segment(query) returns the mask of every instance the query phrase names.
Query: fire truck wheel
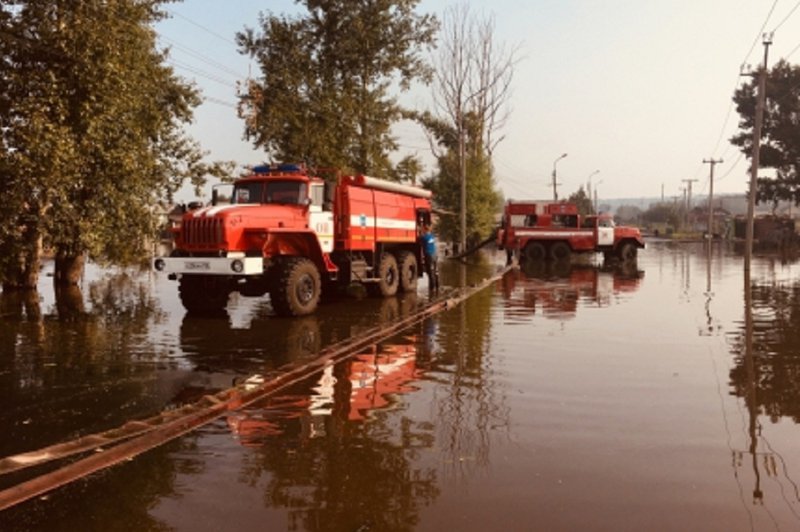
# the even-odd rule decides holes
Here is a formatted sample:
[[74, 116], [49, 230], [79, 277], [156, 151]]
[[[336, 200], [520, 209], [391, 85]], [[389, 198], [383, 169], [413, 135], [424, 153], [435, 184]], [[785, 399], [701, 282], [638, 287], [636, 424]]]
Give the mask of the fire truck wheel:
[[556, 242], [551, 245], [550, 250], [550, 254], [551, 258], [555, 261], [565, 261], [569, 259], [571, 254], [571, 250], [569, 246], [566, 242]]
[[413, 253], [406, 251], [401, 251], [397, 257], [397, 262], [399, 266], [400, 278], [399, 288], [401, 292], [416, 292], [418, 277], [418, 264], [415, 256]]
[[633, 242], [627, 241], [621, 244], [618, 251], [619, 257], [622, 261], [632, 261], [636, 259], [638, 250], [636, 246]]
[[377, 282], [373, 291], [379, 295], [384, 297], [393, 296], [397, 293], [400, 279], [397, 262], [393, 254], [387, 253], [381, 254]]
[[525, 247], [523, 251], [524, 255], [528, 260], [539, 261], [545, 259], [546, 255], [546, 248], [542, 243], [538, 242], [529, 242]]
[[179, 294], [182, 304], [190, 314], [203, 315], [222, 313], [226, 308], [230, 291], [226, 279], [215, 276], [205, 275], [182, 275], [179, 281]]
[[278, 279], [270, 294], [271, 299], [274, 310], [281, 316], [298, 316], [312, 314], [316, 309], [320, 300], [321, 290], [321, 280], [319, 272], [316, 266], [311, 260], [304, 258], [293, 258], [288, 260], [281, 266]]

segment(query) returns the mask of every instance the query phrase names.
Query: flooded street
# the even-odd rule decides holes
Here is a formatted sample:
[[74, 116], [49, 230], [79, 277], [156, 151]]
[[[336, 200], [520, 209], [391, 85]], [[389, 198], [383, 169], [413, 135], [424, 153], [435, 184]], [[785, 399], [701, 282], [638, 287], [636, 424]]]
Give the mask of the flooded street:
[[[618, 269], [592, 265], [516, 270], [453, 309], [437, 315], [259, 403], [235, 411], [161, 448], [0, 513], [0, 530], [189, 530], [664, 530], [797, 530], [800, 526], [800, 264], [769, 257], [755, 258], [747, 294], [741, 256], [725, 245], [649, 243], [634, 267]], [[2, 293], [0, 329], [0, 458], [123, 425], [229, 387], [254, 375], [270, 375], [285, 364], [311, 361], [322, 348], [408, 314], [429, 299], [424, 281], [416, 297], [359, 300], [348, 298], [325, 305], [313, 316], [297, 319], [274, 318], [268, 299], [232, 299], [225, 318], [186, 317], [174, 283], [153, 275], [88, 268], [81, 294], [61, 294], [56, 302], [46, 275], [34, 301]], [[443, 285], [474, 284], [501, 268], [500, 253], [462, 271], [455, 263], [443, 264]], [[2, 489], [55, 467], [48, 465], [0, 477]]]

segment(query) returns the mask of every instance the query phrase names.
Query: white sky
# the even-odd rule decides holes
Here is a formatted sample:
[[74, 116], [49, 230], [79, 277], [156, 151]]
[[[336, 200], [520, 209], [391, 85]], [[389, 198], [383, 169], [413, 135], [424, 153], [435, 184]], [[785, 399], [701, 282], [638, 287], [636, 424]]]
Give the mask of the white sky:
[[[730, 102], [734, 88], [744, 80], [739, 74], [741, 63], [759, 64], [764, 56], [760, 32], [776, 29], [769, 55], [771, 65], [781, 58], [800, 63], [800, 0], [484, 0], [468, 2], [474, 14], [496, 17], [496, 41], [520, 48], [520, 60], [515, 70], [510, 118], [503, 132], [505, 139], [497, 150], [494, 160], [498, 185], [507, 198], [552, 198], [551, 174], [554, 160], [565, 152], [569, 155], [557, 163], [559, 197], [566, 197], [591, 177], [601, 198], [655, 198], [680, 196], [685, 179], [697, 179], [692, 188], [695, 196], [708, 194], [709, 166], [702, 163], [704, 158], [724, 158], [715, 171], [714, 194], [745, 192], [747, 161], [726, 141], [737, 131], [738, 115]], [[188, 0], [167, 6], [173, 17], [157, 26], [164, 46], [172, 46], [172, 60], [178, 74], [195, 81], [209, 100], [198, 109], [191, 132], [213, 159], [233, 160], [244, 166], [264, 161], [264, 156], [242, 139], [242, 125], [234, 110], [237, 80], [259, 75], [257, 64], [237, 52], [233, 35], [245, 27], [257, 27], [259, 12], [292, 13], [299, 9], [291, 0]], [[402, 123], [397, 129], [403, 153], [415, 153], [430, 162], [425, 136], [415, 125]], [[402, 100], [420, 110], [429, 105], [429, 88], [419, 87]], [[421, 0], [418, 11], [441, 15], [454, 1]]]

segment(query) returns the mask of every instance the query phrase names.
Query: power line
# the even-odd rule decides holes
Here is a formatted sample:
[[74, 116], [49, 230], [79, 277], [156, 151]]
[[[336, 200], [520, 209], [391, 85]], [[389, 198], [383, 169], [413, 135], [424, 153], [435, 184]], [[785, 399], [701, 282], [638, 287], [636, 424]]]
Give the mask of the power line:
[[[765, 20], [755, 38], [742, 64], [746, 63], [749, 57], [752, 53], [759, 40], [764, 32], [764, 30], [779, 0], [775, 0], [772, 5], [769, 11]], [[781, 24], [784, 22], [782, 20]]]
[[213, 97], [208, 96], [204, 96], [204, 101], [227, 107], [234, 109], [238, 109], [238, 106], [236, 104], [229, 102]]
[[800, 9], [800, 1], [798, 1], [795, 5], [778, 25], [773, 28], [772, 33], [775, 33], [791, 16], [799, 7]]
[[216, 32], [201, 24], [196, 22], [181, 14], [173, 10], [167, 9], [166, 11], [170, 14], [177, 17], [182, 19], [189, 23], [218, 38], [219, 39], [235, 46], [238, 46], [237, 43], [226, 37]]
[[784, 55], [784, 59], [788, 59], [790, 57], [796, 52], [800, 49], [800, 44], [799, 44], [793, 48], [785, 57]]
[[[741, 65], [745, 65], [762, 35], [777, 5], [778, 0], [775, 0], [772, 5], [760, 29], [756, 35], [750, 47], [741, 64]], [[727, 128], [728, 124], [733, 108], [734, 103], [731, 98], [726, 116], [716, 143], [711, 153], [716, 153], [718, 149]], [[739, 85], [740, 73], [737, 73], [736, 81], [732, 92], [735, 93], [736, 89]], [[781, 21], [778, 26], [779, 27], [786, 21], [791, 13]], [[792, 9], [793, 12], [798, 6]]]
[[170, 46], [185, 53], [206, 64], [233, 76], [237, 79], [246, 79], [248, 76], [242, 74], [221, 63], [217, 62], [200, 52], [179, 43], [167, 37], [163, 33], [159, 33], [158, 37], [170, 44]]
[[215, 75], [173, 59], [167, 59], [166, 62], [178, 68], [182, 69], [209, 80], [234, 89], [237, 89], [236, 85], [225, 79]]

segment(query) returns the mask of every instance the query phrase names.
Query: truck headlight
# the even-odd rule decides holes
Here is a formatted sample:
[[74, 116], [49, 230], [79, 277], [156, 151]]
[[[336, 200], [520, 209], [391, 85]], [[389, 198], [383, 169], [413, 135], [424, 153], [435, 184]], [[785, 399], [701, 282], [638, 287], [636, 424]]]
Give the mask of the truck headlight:
[[231, 269], [236, 273], [242, 273], [244, 269], [244, 264], [240, 259], [236, 259], [231, 262]]
[[154, 262], [154, 268], [158, 271], [164, 271], [166, 264], [164, 260], [160, 258], [156, 258]]

